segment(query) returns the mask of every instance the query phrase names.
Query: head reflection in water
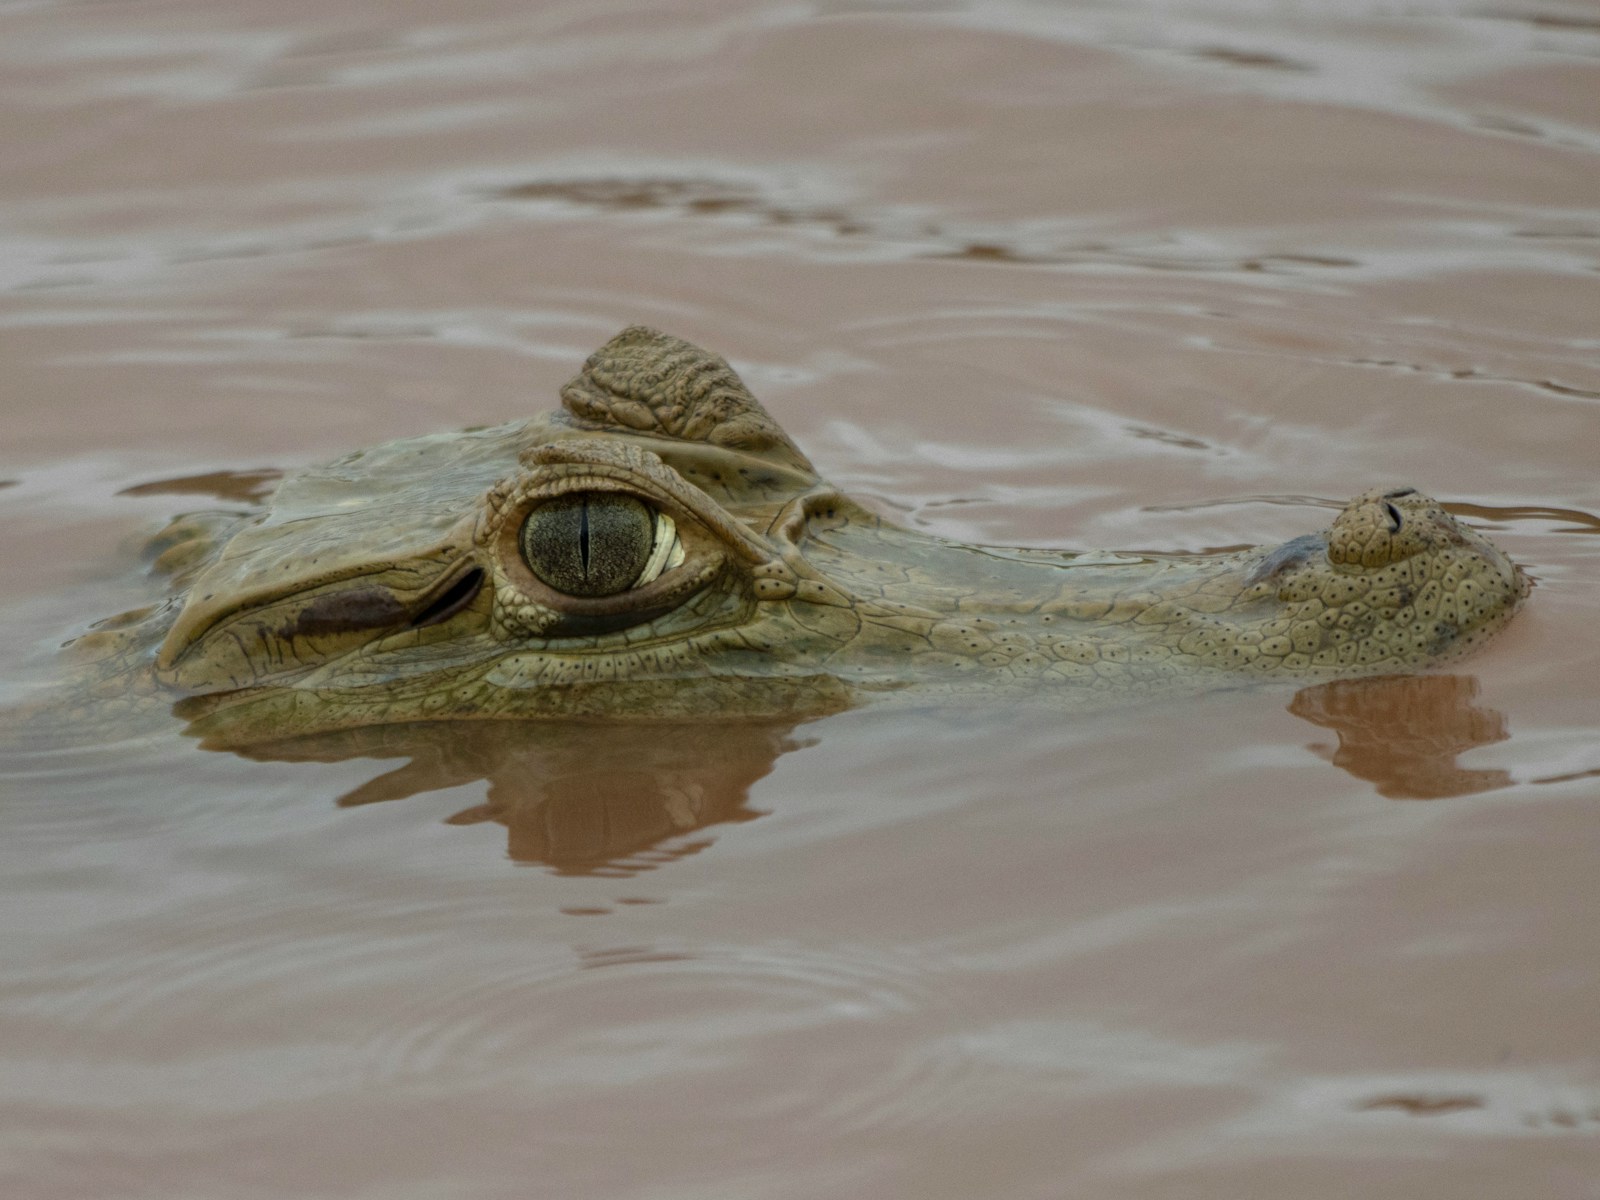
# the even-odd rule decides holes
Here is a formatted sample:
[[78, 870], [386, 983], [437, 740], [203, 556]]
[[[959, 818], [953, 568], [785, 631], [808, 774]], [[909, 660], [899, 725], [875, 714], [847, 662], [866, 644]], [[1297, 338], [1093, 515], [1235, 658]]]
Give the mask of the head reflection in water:
[[334, 762], [354, 758], [407, 758], [410, 762], [376, 777], [338, 800], [343, 807], [402, 799], [483, 779], [489, 783], [485, 800], [448, 818], [449, 824], [470, 825], [492, 820], [507, 826], [509, 856], [516, 861], [547, 864], [564, 873], [623, 875], [699, 851], [710, 839], [689, 836], [714, 824], [749, 820], [761, 815], [747, 806], [748, 789], [771, 770], [780, 754], [807, 744], [790, 738], [793, 725], [762, 722], [618, 724], [590, 722], [454, 722], [372, 727], [235, 750], [248, 757], [262, 760]]
[[1456, 763], [1459, 753], [1508, 739], [1504, 715], [1475, 705], [1479, 687], [1473, 676], [1444, 674], [1337, 681], [1301, 689], [1289, 706], [1290, 713], [1338, 733], [1337, 748], [1314, 743], [1309, 748], [1345, 771], [1374, 785], [1380, 795], [1393, 799], [1439, 799], [1503, 788], [1513, 781], [1502, 769], [1472, 769]]
[[[231, 750], [252, 759], [325, 763], [356, 758], [409, 760], [338, 799], [346, 807], [407, 798], [486, 779], [486, 799], [447, 818], [455, 826], [497, 821], [508, 830], [508, 853], [514, 861], [547, 864], [562, 873], [624, 875], [697, 852], [712, 841], [696, 832], [761, 816], [747, 804], [750, 786], [770, 772], [781, 754], [815, 742], [795, 739], [793, 722], [639, 723], [505, 721], [377, 726]], [[1465, 768], [1455, 762], [1459, 753], [1507, 738], [1503, 715], [1477, 706], [1478, 682], [1468, 675], [1435, 675], [1339, 681], [1301, 689], [1288, 711], [1338, 735], [1338, 746], [1311, 743], [1312, 751], [1392, 799], [1435, 799], [1487, 791], [1511, 782], [1504, 770]]]

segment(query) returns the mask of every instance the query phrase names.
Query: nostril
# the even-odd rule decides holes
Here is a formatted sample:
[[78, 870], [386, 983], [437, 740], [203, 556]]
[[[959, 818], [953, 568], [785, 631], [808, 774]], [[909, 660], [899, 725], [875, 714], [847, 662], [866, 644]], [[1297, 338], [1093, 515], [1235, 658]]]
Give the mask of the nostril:
[[1418, 491], [1413, 487], [1407, 487], [1396, 489], [1384, 494], [1384, 498], [1390, 500], [1416, 495]]
[[1391, 523], [1391, 532], [1399, 532], [1402, 527], [1403, 522], [1401, 513], [1395, 505], [1385, 502], [1384, 507]]

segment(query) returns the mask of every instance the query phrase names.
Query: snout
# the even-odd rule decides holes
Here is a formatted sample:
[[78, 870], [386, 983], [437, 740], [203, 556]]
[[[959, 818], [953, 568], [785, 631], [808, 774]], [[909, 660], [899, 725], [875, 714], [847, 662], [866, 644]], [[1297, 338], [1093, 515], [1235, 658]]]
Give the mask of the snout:
[[1336, 570], [1367, 576], [1374, 584], [1403, 583], [1416, 598], [1415, 616], [1430, 620], [1439, 619], [1459, 632], [1499, 627], [1529, 591], [1529, 580], [1516, 564], [1484, 535], [1466, 526], [1431, 497], [1411, 487], [1374, 488], [1353, 498], [1327, 532], [1327, 558]]

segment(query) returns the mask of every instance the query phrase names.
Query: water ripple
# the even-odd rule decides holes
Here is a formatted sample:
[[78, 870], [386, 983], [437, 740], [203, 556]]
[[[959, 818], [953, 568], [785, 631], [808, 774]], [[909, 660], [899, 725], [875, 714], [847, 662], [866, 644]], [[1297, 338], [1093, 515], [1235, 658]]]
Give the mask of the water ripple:
[[1101, 266], [1159, 271], [1218, 272], [1282, 275], [1362, 267], [1360, 260], [1333, 253], [1274, 251], [1236, 253], [1201, 239], [1168, 233], [1124, 243], [1083, 239], [1042, 220], [996, 223], [935, 221], [909, 207], [867, 208], [815, 201], [745, 179], [669, 175], [651, 176], [595, 176], [546, 178], [488, 189], [489, 200], [519, 203], [548, 218], [594, 214], [650, 215], [782, 227], [815, 237], [894, 251], [904, 257], [1006, 265], [1047, 266]]
[[[434, 990], [388, 1012], [361, 1051], [370, 1083], [423, 1089], [491, 1076], [513, 1081], [537, 1077], [541, 1090], [556, 1087], [581, 1092], [675, 1080], [708, 1073], [744, 1080], [749, 1061], [788, 1063], [763, 1100], [767, 1115], [833, 1130], [907, 1124], [980, 1098], [981, 1090], [962, 1086], [959, 1078], [976, 1064], [960, 1055], [917, 1051], [924, 1028], [960, 1018], [951, 987], [926, 963], [902, 951], [876, 946], [833, 946], [824, 951], [793, 945], [684, 945], [638, 943], [575, 948], [575, 960], [545, 957], [464, 985]], [[748, 1115], [735, 1087], [726, 1099], [728, 1121]]]

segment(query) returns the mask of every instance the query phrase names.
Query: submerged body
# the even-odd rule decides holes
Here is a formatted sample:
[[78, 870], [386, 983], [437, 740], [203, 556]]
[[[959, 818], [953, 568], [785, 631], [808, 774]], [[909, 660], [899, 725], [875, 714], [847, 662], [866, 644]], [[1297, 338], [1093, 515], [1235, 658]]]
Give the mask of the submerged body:
[[1459, 657], [1503, 625], [1527, 591], [1527, 579], [1498, 549], [1411, 488], [1375, 489], [1353, 499], [1326, 530], [1273, 547], [1220, 556], [1140, 558], [978, 548], [902, 529], [876, 517], [824, 482], [721, 358], [652, 330], [633, 326], [606, 344], [562, 392], [563, 409], [514, 426], [406, 440], [360, 452], [285, 479], [263, 513], [184, 517], [161, 536], [156, 566], [173, 581], [170, 602], [80, 638], [95, 705], [136, 697], [171, 702], [209, 738], [231, 744], [364, 725], [466, 718], [686, 718], [815, 716], [889, 693], [1031, 694], [1074, 706], [1230, 685], [1252, 678], [1325, 679], [1410, 671]]

